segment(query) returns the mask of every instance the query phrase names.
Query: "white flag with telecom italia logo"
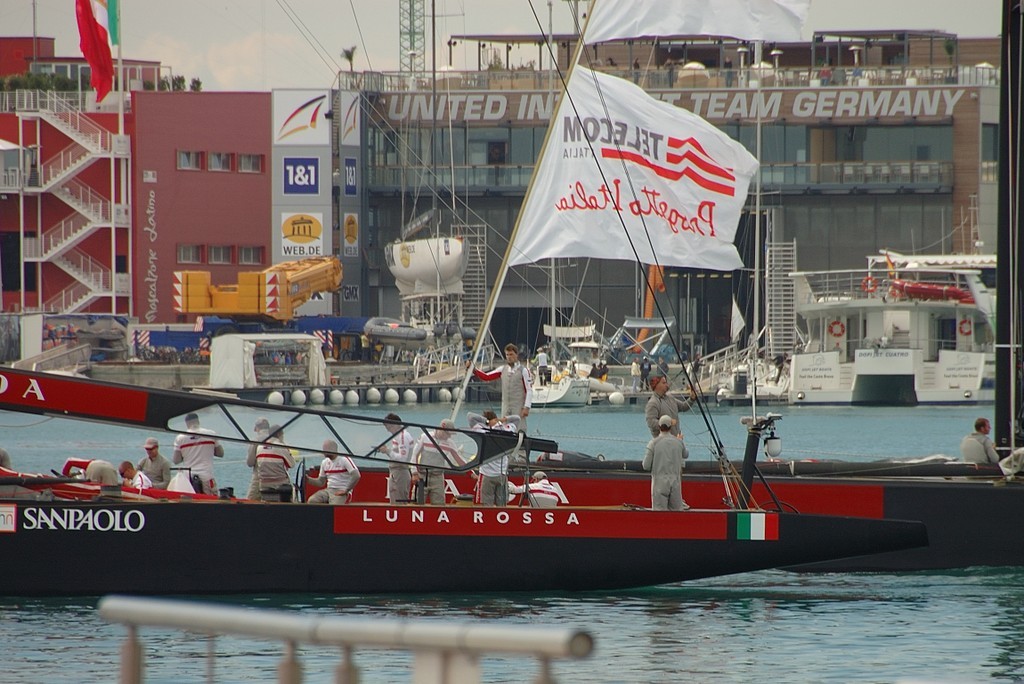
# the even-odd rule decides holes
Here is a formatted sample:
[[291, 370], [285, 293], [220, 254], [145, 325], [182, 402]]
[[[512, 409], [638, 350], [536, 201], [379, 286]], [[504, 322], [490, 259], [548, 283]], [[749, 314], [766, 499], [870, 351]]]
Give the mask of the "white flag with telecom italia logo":
[[623, 79], [577, 67], [568, 86], [571, 98], [561, 97], [544, 152], [518, 223], [519, 227], [509, 258], [510, 266], [536, 262], [547, 258], [572, 257], [635, 260], [648, 264], [730, 270], [743, 267], [733, 241], [757, 161], [746, 149], [699, 116], [650, 97], [644, 90]]
[[798, 42], [802, 40], [801, 30], [809, 10], [810, 0], [633, 0], [626, 2], [620, 0], [598, 1], [586, 26], [585, 42], [589, 44], [642, 37], [675, 36], [722, 36], [754, 41], [777, 42]]

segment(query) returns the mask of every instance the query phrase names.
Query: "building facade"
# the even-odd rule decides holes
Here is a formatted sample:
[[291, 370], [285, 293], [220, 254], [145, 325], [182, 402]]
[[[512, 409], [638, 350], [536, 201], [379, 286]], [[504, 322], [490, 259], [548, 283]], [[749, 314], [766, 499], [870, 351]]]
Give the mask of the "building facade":
[[[430, 209], [437, 210], [430, 232], [472, 235], [492, 283], [526, 192], [556, 100], [556, 75], [526, 67], [488, 70], [482, 58], [480, 70], [439, 75], [344, 73], [319, 114], [330, 128], [328, 156], [285, 147], [272, 93], [130, 92], [123, 118], [77, 94], [0, 93], [0, 263], [4, 309], [121, 313], [152, 323], [179, 322], [173, 306], [173, 272], [208, 269], [217, 283], [234, 282], [240, 270], [261, 270], [280, 257], [278, 230], [286, 213], [309, 212], [298, 205], [308, 186], [284, 187], [297, 161], [316, 157], [323, 246], [345, 262], [345, 285], [333, 308], [339, 315], [398, 316], [399, 296], [384, 257], [384, 246], [400, 238], [402, 228]], [[767, 46], [760, 64], [752, 66], [752, 46], [736, 43], [689, 41], [603, 45], [584, 52], [585, 64], [632, 79], [656, 97], [701, 115], [760, 155], [764, 227], [768, 241], [792, 246], [795, 269], [808, 270], [855, 268], [880, 250], [929, 253], [992, 251], [995, 245], [998, 78], [998, 39], [963, 41], [947, 34], [821, 34], [809, 43]], [[627, 316], [645, 311], [641, 270], [630, 261], [562, 260], [514, 269], [498, 301], [493, 335], [535, 349], [553, 306], [564, 322], [595, 322], [608, 334]], [[707, 351], [729, 341], [732, 298], [750, 288], [750, 275], [669, 268], [657, 303], [678, 317], [684, 340]], [[26, 43], [0, 42], [0, 65], [26, 63]], [[737, 242], [747, 264], [753, 264], [753, 219], [746, 217]], [[63, 64], [46, 42], [35, 52], [35, 70]], [[563, 66], [574, 48], [572, 37], [556, 37]], [[499, 36], [456, 36], [483, 46], [499, 43]]]

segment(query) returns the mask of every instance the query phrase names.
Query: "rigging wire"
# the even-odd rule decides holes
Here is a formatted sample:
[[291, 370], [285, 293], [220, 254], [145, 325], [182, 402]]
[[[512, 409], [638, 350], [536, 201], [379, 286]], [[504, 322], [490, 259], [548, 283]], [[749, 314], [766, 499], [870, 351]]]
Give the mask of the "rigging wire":
[[[695, 379], [687, 369], [686, 364], [682, 364], [681, 373], [694, 391], [695, 401], [717, 454], [720, 460], [725, 458], [725, 448]], [[654, 288], [646, 269], [641, 269], [645, 288], [652, 295], [656, 310], [664, 325], [668, 326], [667, 317], [660, 302], [654, 296]], [[581, 53], [593, 75], [596, 89], [606, 116], [610, 115], [607, 102], [599, 86], [590, 55], [584, 46]], [[563, 96], [570, 106], [577, 121], [582, 119], [568, 87], [565, 76], [559, 67], [557, 73], [562, 86]], [[627, 228], [620, 212], [615, 213], [636, 262], [640, 262], [639, 254], [635, 243]], [[620, 162], [628, 189], [634, 200], [638, 202], [639, 198], [628, 167], [624, 158], [620, 158]], [[642, 214], [639, 218], [657, 269], [663, 268], [659, 262], [647, 224]], [[681, 358], [680, 347], [676, 334], [669, 331], [669, 338], [678, 357]], [[536, 23], [543, 33], [543, 28], [532, 0], [529, 4]], [[595, 164], [605, 186], [610, 187], [606, 174], [600, 164]], [[588, 137], [584, 136], [593, 159], [597, 159], [592, 141]], [[583, 31], [574, 15], [574, 24], [580, 40], [584, 40]], [[618, 143], [613, 140], [613, 144], [619, 149]]]
[[317, 55], [332, 72], [332, 74], [340, 70], [340, 66], [327, 49], [320, 42], [309, 28], [301, 19], [298, 14], [291, 6], [288, 0], [275, 0], [278, 5], [293, 24], [299, 31], [304, 40], [309, 44]]

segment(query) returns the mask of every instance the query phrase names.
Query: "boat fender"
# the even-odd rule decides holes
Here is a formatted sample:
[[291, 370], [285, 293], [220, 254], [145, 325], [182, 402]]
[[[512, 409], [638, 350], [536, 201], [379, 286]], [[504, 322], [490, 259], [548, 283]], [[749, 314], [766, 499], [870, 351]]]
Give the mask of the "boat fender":
[[958, 329], [961, 335], [966, 336], [970, 336], [972, 333], [972, 320], [968, 318], [963, 318], [959, 323]]
[[874, 277], [869, 275], [864, 278], [861, 282], [861, 288], [864, 292], [869, 293], [873, 293], [877, 291], [878, 287], [878, 279]]
[[846, 331], [846, 327], [844, 322], [838, 319], [831, 321], [828, 325], [828, 331], [831, 336], [836, 337], [842, 337]]

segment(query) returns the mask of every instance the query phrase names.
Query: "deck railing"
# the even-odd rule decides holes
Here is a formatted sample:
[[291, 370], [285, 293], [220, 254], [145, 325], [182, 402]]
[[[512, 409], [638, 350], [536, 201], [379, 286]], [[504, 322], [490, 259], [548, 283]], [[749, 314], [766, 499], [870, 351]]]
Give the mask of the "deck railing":
[[171, 600], [108, 595], [99, 602], [99, 614], [107, 620], [128, 626], [128, 635], [121, 649], [120, 683], [141, 684], [144, 656], [138, 628], [145, 626], [174, 628], [205, 635], [210, 639], [207, 652], [206, 681], [214, 680], [214, 637], [223, 635], [244, 636], [283, 642], [283, 653], [277, 669], [277, 681], [283, 684], [297, 684], [302, 681], [302, 667], [296, 653], [298, 644], [325, 645], [339, 648], [341, 661], [335, 670], [335, 683], [350, 684], [359, 680], [359, 670], [354, 661], [354, 649], [361, 648], [405, 650], [414, 653], [414, 682], [470, 684], [481, 680], [479, 657], [488, 654], [517, 654], [537, 658], [540, 671], [534, 682], [548, 684], [553, 682], [550, 666], [553, 659], [584, 658], [593, 651], [593, 639], [588, 632], [573, 629], [479, 623], [336, 617], [304, 614], [288, 611], [259, 610]]

